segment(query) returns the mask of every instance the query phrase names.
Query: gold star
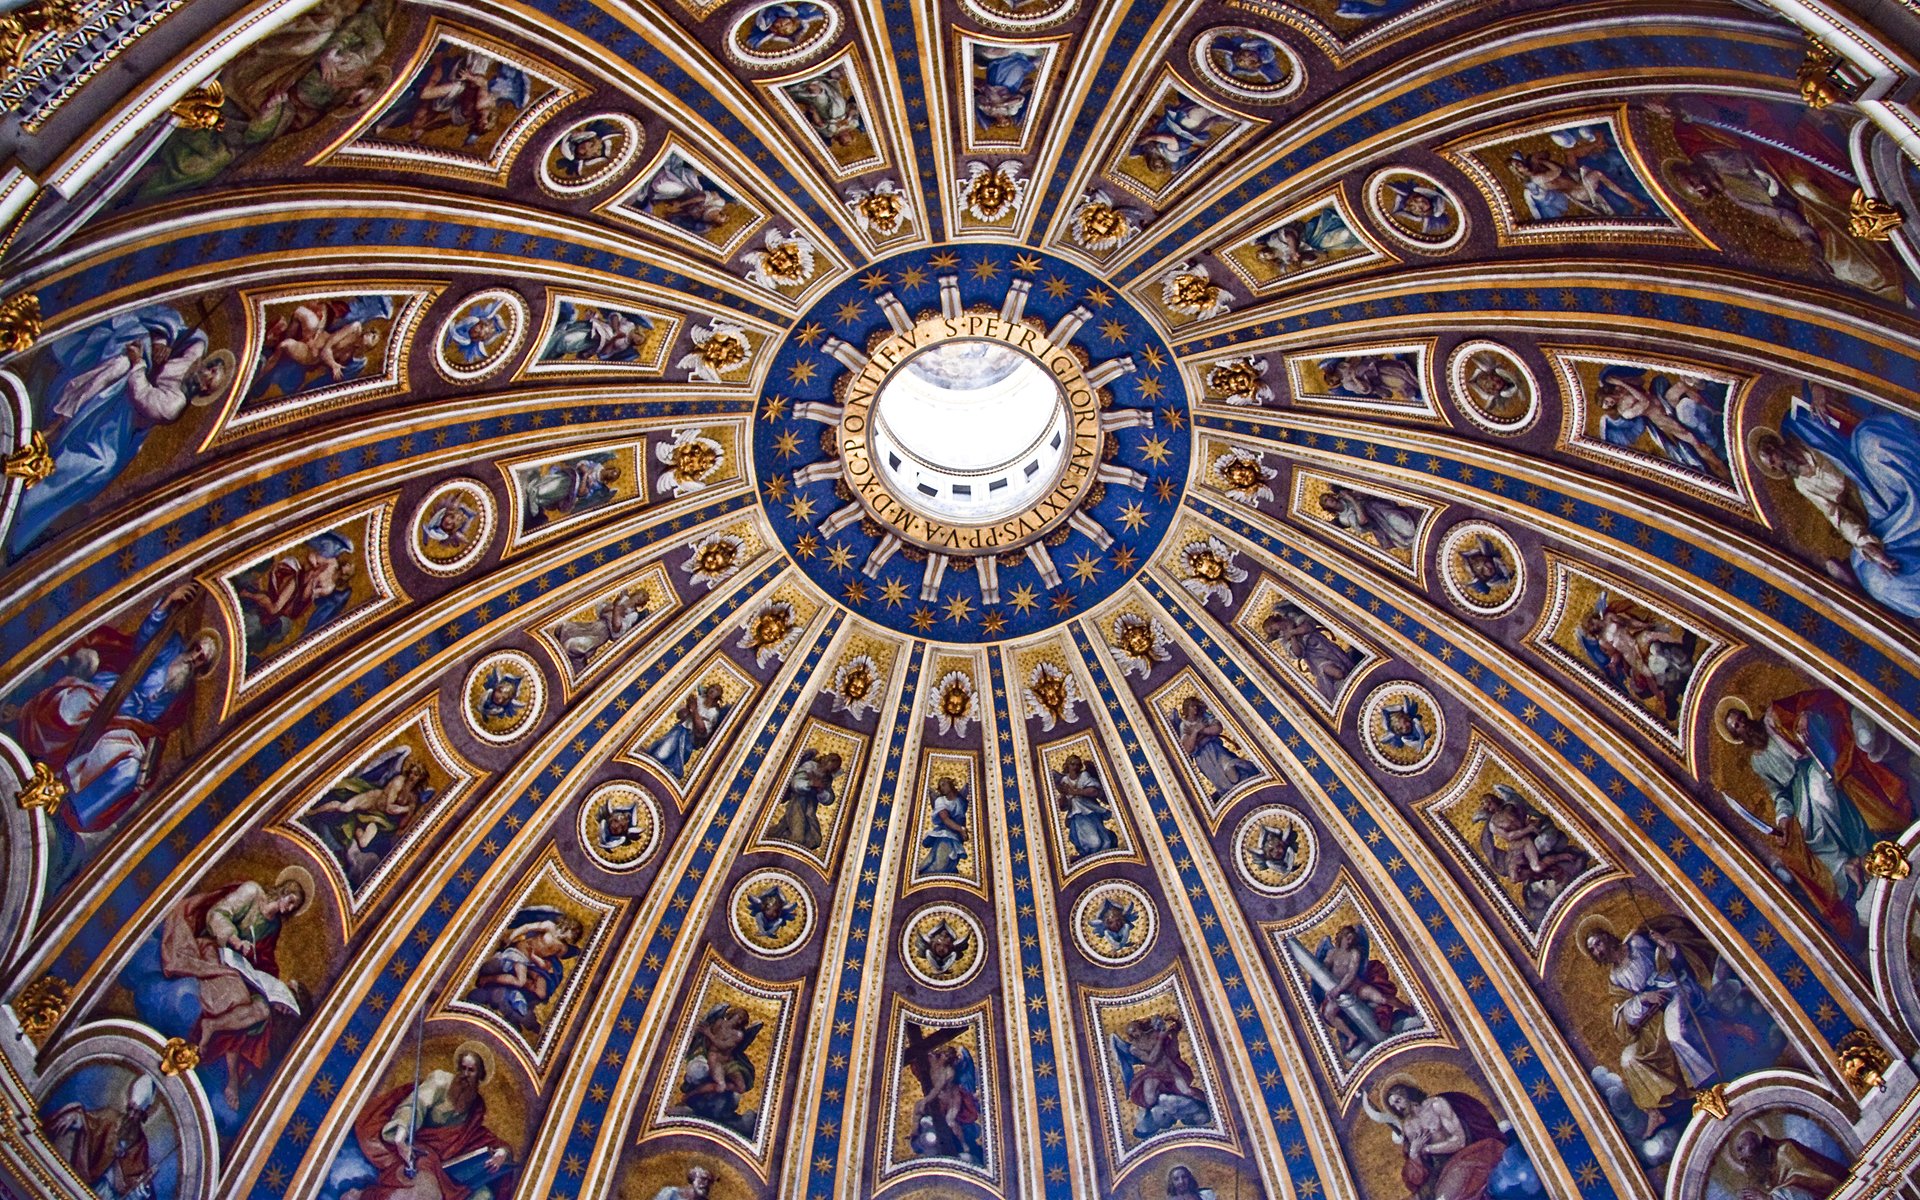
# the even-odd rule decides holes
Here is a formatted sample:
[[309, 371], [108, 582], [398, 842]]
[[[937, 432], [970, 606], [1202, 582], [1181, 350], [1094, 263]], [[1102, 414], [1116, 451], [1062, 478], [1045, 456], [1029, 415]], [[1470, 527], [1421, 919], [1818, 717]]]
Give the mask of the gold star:
[[971, 602], [963, 596], [956, 596], [946, 604], [947, 618], [956, 622], [964, 621], [970, 614], [972, 609]]
[[1112, 303], [1112, 295], [1102, 287], [1096, 287], [1086, 292], [1084, 297], [1087, 302], [1097, 307], [1106, 307]]
[[1044, 289], [1051, 298], [1057, 299], [1064, 298], [1071, 290], [1068, 281], [1056, 275], [1048, 278], [1043, 285]]
[[810, 559], [814, 557], [818, 550], [818, 539], [813, 533], [806, 533], [796, 540], [793, 548], [800, 557]]
[[1009, 602], [1015, 606], [1020, 612], [1025, 613], [1035, 606], [1037, 599], [1037, 594], [1031, 586], [1023, 583], [1016, 588], [1009, 598]]
[[1100, 569], [1098, 560], [1089, 552], [1083, 552], [1071, 562], [1071, 570], [1075, 579], [1081, 582], [1091, 582], [1098, 576]]
[[772, 476], [767, 483], [767, 491], [770, 498], [775, 501], [780, 501], [784, 499], [790, 486], [787, 478], [783, 476]]
[[1177, 431], [1183, 428], [1186, 419], [1184, 414], [1177, 405], [1168, 405], [1162, 412], [1162, 417], [1170, 429]]
[[828, 565], [835, 571], [850, 569], [852, 560], [852, 551], [842, 543], [835, 543], [828, 550]]
[[1051, 606], [1055, 613], [1063, 615], [1070, 612], [1076, 602], [1076, 597], [1063, 589], [1051, 598]]
[[1114, 551], [1111, 556], [1113, 564], [1117, 570], [1124, 574], [1131, 571], [1137, 562], [1137, 558], [1134, 552], [1130, 548], [1122, 546]]
[[1036, 273], [1042, 266], [1041, 262], [1036, 256], [1028, 254], [1018, 254], [1014, 257], [1012, 265], [1014, 270], [1026, 274]]
[[1157, 346], [1148, 345], [1142, 349], [1142, 356], [1151, 368], [1158, 370], [1164, 366], [1166, 359]]
[[836, 319], [839, 324], [846, 325], [859, 321], [865, 313], [864, 306], [859, 302], [852, 299], [836, 308]]
[[996, 277], [999, 269], [998, 265], [991, 260], [983, 258], [971, 265], [970, 272], [975, 278], [984, 281], [990, 280]]
[[789, 428], [777, 436], [774, 443], [776, 451], [782, 459], [798, 454], [799, 440], [796, 430]]
[[908, 586], [897, 578], [889, 578], [883, 586], [881, 597], [887, 604], [889, 608], [896, 607], [905, 599], [909, 591]]
[[794, 384], [803, 386], [810, 383], [813, 379], [817, 369], [816, 364], [810, 360], [804, 360], [790, 365], [788, 369], [789, 381]]
[[811, 347], [813, 343], [823, 336], [825, 332], [824, 327], [814, 322], [808, 322], [795, 333], [795, 339], [804, 346]]
[[889, 276], [874, 269], [860, 279], [860, 284], [865, 291], [873, 291], [886, 286], [889, 281]]
[[927, 277], [925, 271], [917, 265], [909, 268], [902, 272], [899, 281], [904, 288], [915, 289], [924, 285]]
[[994, 612], [984, 616], [982, 620], [982, 632], [991, 635], [997, 635], [1005, 629], [1006, 619], [1002, 613]]
[[1100, 327], [1103, 338], [1109, 341], [1124, 341], [1127, 336], [1126, 326], [1116, 319], [1108, 318]]
[[863, 603], [867, 597], [866, 585], [859, 579], [850, 580], [843, 590], [843, 596], [849, 603], [856, 604]]
[[930, 265], [937, 269], [949, 269], [958, 265], [959, 259], [958, 254], [951, 250], [943, 250], [931, 256], [929, 260]]
[[787, 506], [789, 518], [797, 522], [809, 521], [814, 513], [814, 501], [809, 497], [802, 495], [794, 498]]
[[1162, 465], [1170, 456], [1170, 447], [1164, 439], [1156, 434], [1147, 438], [1142, 444], [1141, 451], [1144, 457], [1156, 465]]
[[1155, 375], [1142, 376], [1138, 381], [1138, 388], [1142, 395], [1151, 400], [1158, 400], [1164, 393], [1164, 385], [1159, 377]]
[[786, 397], [776, 394], [768, 399], [762, 411], [762, 419], [771, 422], [779, 420], [784, 414], [788, 401]]
[[1128, 526], [1130, 532], [1136, 532], [1151, 520], [1139, 502], [1134, 501], [1128, 503], [1119, 515], [1119, 519]]
[[1175, 497], [1176, 489], [1172, 480], [1163, 478], [1157, 481], [1155, 485], [1156, 495], [1161, 502], [1169, 502]]
[[924, 605], [916, 609], [911, 618], [911, 622], [916, 630], [924, 632], [932, 629], [936, 619], [934, 613]]

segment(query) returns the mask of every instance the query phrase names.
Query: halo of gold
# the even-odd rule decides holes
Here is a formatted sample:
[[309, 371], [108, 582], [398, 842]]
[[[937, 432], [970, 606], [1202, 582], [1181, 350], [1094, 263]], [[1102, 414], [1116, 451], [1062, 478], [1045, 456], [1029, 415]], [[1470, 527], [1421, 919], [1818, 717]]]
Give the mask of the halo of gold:
[[498, 1068], [497, 1057], [492, 1049], [484, 1043], [477, 1040], [470, 1039], [461, 1042], [456, 1046], [453, 1057], [454, 1065], [457, 1071], [459, 1058], [470, 1053], [481, 1059], [485, 1073], [485, 1078], [482, 1082], [495, 1078]]
[[275, 880], [276, 888], [291, 880], [301, 885], [303, 900], [290, 916], [297, 916], [305, 912], [313, 904], [315, 896], [315, 881], [310, 871], [298, 864], [289, 864], [280, 871]]
[[1724, 714], [1731, 709], [1736, 709], [1749, 719], [1753, 717], [1752, 709], [1745, 699], [1735, 694], [1729, 694], [1722, 697], [1713, 710], [1713, 728], [1722, 740], [1730, 744], [1739, 744], [1724, 725]]

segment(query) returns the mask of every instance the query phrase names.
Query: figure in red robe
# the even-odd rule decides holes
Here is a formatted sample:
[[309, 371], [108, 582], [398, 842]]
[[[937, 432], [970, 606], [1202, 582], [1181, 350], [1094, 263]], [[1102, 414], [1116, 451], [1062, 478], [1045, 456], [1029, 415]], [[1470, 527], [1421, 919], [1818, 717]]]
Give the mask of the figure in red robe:
[[479, 1091], [488, 1074], [487, 1059], [474, 1043], [464, 1043], [456, 1050], [454, 1070], [434, 1069], [413, 1085], [404, 1085], [375, 1097], [353, 1124], [360, 1152], [379, 1175], [374, 1183], [345, 1193], [341, 1200], [412, 1200], [416, 1197], [437, 1197], [441, 1200], [508, 1200], [513, 1166], [507, 1145], [486, 1126], [487, 1102]]

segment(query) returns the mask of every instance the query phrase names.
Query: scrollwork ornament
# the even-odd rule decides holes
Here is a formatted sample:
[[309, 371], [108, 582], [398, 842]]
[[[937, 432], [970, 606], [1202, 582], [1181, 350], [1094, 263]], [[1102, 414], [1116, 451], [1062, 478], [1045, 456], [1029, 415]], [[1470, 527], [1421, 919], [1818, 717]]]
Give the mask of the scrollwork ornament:
[[1857, 1029], [1840, 1039], [1835, 1048], [1836, 1061], [1842, 1077], [1857, 1095], [1885, 1086], [1885, 1073], [1893, 1062], [1893, 1056], [1868, 1034]]
[[41, 312], [37, 295], [30, 293], [19, 293], [0, 302], [0, 354], [11, 354], [25, 351], [34, 345], [41, 333]]
[[66, 981], [55, 975], [46, 975], [28, 985], [17, 994], [11, 1005], [24, 1033], [37, 1041], [42, 1041], [56, 1026], [68, 1007], [70, 999], [70, 988]]
[[19, 807], [26, 811], [42, 810], [49, 816], [53, 815], [68, 793], [67, 784], [45, 763], [34, 761], [30, 775], [16, 797]]
[[1904, 224], [1904, 214], [1890, 203], [1866, 195], [1862, 189], [1855, 189], [1849, 201], [1849, 233], [1860, 240], [1883, 242], [1890, 241], [1892, 232]]
[[178, 1076], [195, 1069], [200, 1065], [200, 1053], [195, 1045], [180, 1037], [172, 1037], [163, 1045], [160, 1055], [160, 1068], [163, 1075]]
[[43, 432], [36, 430], [30, 434], [27, 444], [4, 458], [3, 468], [5, 476], [22, 479], [24, 488], [29, 489], [53, 475], [56, 465]]
[[1861, 859], [1863, 868], [1870, 877], [1894, 882], [1907, 878], [1912, 869], [1906, 853], [1897, 843], [1885, 839], [1875, 843]]
[[223, 110], [226, 98], [223, 86], [216, 78], [193, 89], [169, 107], [169, 111], [181, 128], [200, 131], [220, 130], [226, 125]]

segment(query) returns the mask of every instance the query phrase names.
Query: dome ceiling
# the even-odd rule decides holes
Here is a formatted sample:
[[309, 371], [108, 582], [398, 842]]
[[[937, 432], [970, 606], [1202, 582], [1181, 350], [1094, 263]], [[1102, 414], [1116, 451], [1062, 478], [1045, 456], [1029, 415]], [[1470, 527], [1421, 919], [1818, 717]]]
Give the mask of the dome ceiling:
[[1477, 5], [1449, 0], [1250, 0], [1165, 7], [1056, 0], [423, 3], [323, 0], [296, 13], [98, 3], [26, 49], [0, 87], [15, 151], [7, 271], [0, 693], [7, 885], [0, 927], [10, 1125], [0, 1159], [21, 1188], [170, 1197], [1258, 1197], [1342, 1200], [1826, 1196], [1890, 1183], [1911, 1166], [1917, 878], [1908, 873], [1920, 748], [1920, 370], [1911, 187], [1881, 76], [1819, 52], [1777, 14], [1725, 4]]

